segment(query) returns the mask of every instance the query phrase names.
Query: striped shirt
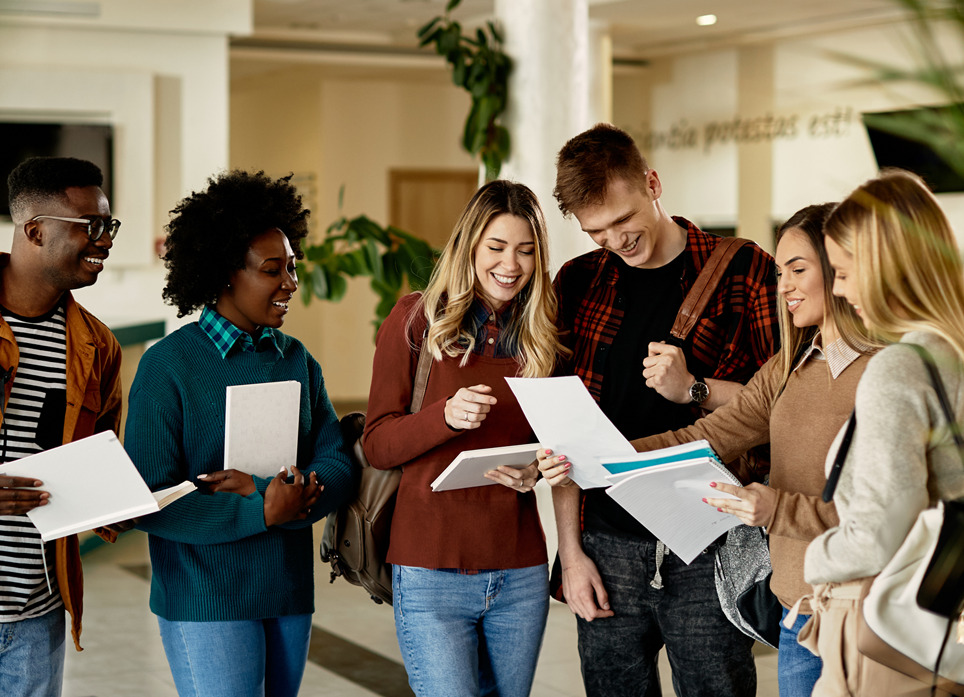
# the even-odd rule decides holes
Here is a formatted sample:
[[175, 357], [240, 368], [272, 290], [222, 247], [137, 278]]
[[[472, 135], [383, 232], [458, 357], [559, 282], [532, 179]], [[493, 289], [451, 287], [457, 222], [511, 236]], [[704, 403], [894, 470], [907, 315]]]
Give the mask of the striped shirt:
[[[14, 334], [20, 357], [0, 431], [0, 461], [9, 462], [62, 444], [66, 402], [66, 327], [64, 306], [60, 304], [48, 314], [34, 318], [19, 317], [0, 307], [0, 312]], [[47, 544], [46, 561], [52, 592], [48, 588], [39, 533], [26, 515], [0, 517], [0, 622], [16, 621], [40, 616], [62, 604], [53, 568], [54, 552], [53, 543]]]

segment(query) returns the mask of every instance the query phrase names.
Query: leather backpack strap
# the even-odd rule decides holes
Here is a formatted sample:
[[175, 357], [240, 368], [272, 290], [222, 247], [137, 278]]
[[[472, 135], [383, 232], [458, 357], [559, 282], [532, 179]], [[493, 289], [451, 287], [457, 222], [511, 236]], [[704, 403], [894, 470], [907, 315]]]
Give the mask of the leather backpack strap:
[[715, 292], [733, 257], [741, 247], [751, 242], [745, 238], [730, 237], [722, 239], [713, 251], [684, 300], [678, 313], [670, 334], [681, 343], [689, 336]]
[[423, 334], [419, 349], [419, 355], [416, 373], [413, 385], [413, 396], [410, 411], [413, 414], [420, 411], [426, 390], [433, 359], [431, 352], [425, 349], [425, 341], [427, 337], [427, 327]]

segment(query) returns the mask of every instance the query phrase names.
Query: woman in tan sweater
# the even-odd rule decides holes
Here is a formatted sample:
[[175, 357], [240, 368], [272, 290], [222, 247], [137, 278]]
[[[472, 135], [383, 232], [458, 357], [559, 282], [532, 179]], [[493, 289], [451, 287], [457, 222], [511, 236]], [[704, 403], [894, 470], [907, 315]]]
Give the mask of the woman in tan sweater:
[[[832, 439], [852, 411], [857, 384], [872, 345], [851, 306], [832, 295], [833, 275], [823, 243], [823, 225], [835, 205], [830, 203], [806, 207], [792, 216], [778, 231], [776, 254], [778, 291], [784, 301], [780, 305], [781, 351], [767, 362], [735, 398], [687, 428], [634, 441], [634, 446], [641, 452], [706, 438], [724, 462], [732, 462], [752, 447], [770, 443], [771, 461], [768, 485], [752, 482], [741, 488], [718, 482], [716, 488], [739, 499], [712, 498], [712, 491], [707, 491], [707, 503], [739, 517], [747, 525], [765, 526], [769, 534], [772, 565], [771, 589], [786, 609], [812, 590], [803, 580], [803, 557], [809, 541], [837, 523], [835, 508], [819, 500], [825, 481], [823, 463]], [[782, 628], [779, 644], [778, 676], [781, 697], [808, 695], [820, 672], [820, 660], [796, 643], [796, 635], [806, 619], [805, 615], [790, 629]], [[552, 485], [567, 485], [567, 462], [563, 454], [540, 461], [540, 468]], [[743, 482], [765, 478], [766, 472], [736, 472]]]

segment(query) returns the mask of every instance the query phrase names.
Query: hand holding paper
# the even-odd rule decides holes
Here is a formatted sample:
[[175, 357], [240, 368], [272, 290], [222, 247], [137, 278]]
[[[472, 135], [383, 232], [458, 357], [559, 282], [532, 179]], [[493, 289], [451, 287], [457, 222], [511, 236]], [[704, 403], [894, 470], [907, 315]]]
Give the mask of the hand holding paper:
[[605, 478], [608, 473], [600, 463], [601, 458], [625, 456], [635, 454], [635, 449], [602, 412], [579, 378], [574, 376], [547, 378], [506, 378], [539, 441], [557, 452], [565, 454], [572, 464], [569, 476], [582, 488], [606, 487], [611, 483]]
[[32, 477], [0, 476], [0, 515], [19, 515], [24, 514], [36, 507], [44, 505], [48, 502], [49, 493], [36, 488], [42, 486], [43, 482]]

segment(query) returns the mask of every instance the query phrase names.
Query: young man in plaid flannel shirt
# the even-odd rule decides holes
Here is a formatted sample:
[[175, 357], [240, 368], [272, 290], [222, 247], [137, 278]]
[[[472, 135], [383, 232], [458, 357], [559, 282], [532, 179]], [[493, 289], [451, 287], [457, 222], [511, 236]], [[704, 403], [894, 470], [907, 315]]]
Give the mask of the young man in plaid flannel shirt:
[[[737, 253], [697, 325], [681, 347], [665, 342], [683, 300], [720, 238], [704, 233], [684, 218], [670, 217], [661, 206], [662, 183], [626, 132], [601, 123], [569, 141], [558, 154], [555, 196], [564, 214], [574, 216], [600, 249], [568, 261], [556, 277], [561, 339], [574, 352], [563, 370], [580, 376], [605, 413], [629, 440], [691, 425], [703, 409], [712, 410], [732, 397], [778, 347], [774, 260], [756, 245], [748, 244]], [[678, 695], [750, 696], [756, 694], [756, 674], [751, 648], [753, 642], [729, 622], [720, 608], [714, 581], [714, 553], [719, 540], [687, 566], [600, 489], [581, 491], [575, 486], [557, 486], [553, 489], [565, 599], [577, 618], [580, 657], [587, 696], [661, 695], [656, 656], [665, 644]]]

